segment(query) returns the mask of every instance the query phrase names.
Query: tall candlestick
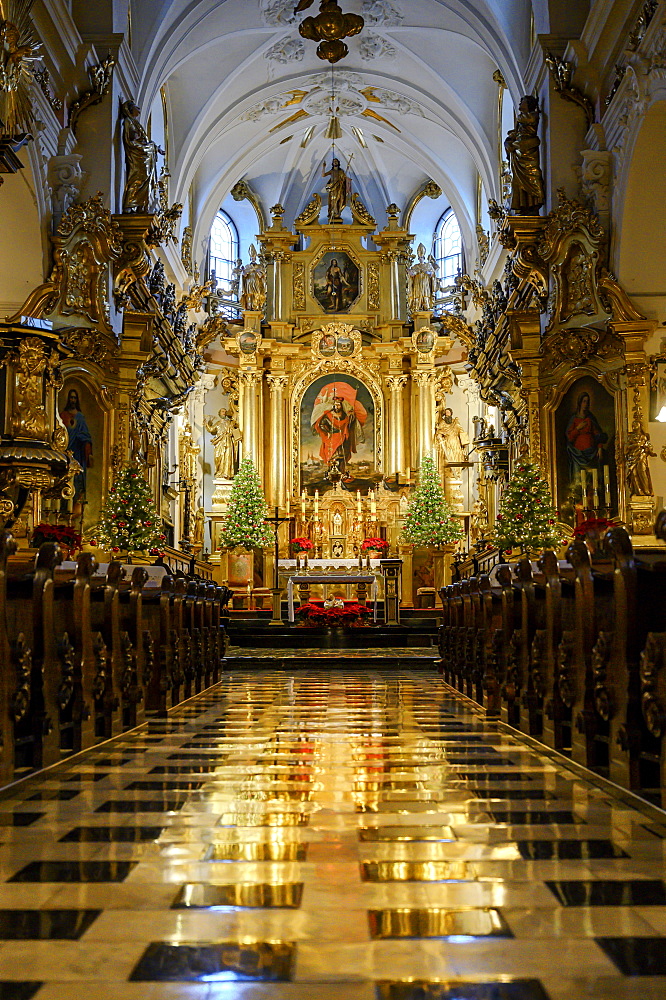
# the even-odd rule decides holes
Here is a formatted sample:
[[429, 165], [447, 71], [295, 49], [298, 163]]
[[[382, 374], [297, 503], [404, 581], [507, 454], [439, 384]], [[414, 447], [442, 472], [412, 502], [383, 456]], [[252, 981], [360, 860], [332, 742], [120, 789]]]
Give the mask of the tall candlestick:
[[289, 496], [287, 496], [286, 501], [286, 515], [290, 517], [290, 500]]
[[587, 478], [585, 469], [581, 469], [580, 474], [582, 493], [583, 508], [586, 508]]
[[377, 510], [377, 505], [374, 491], [371, 491], [370, 495], [371, 499], [371, 514], [376, 516]]
[[610, 510], [611, 502], [611, 496], [610, 481], [609, 466], [604, 464], [603, 469], [603, 477], [605, 497], [605, 504]]
[[593, 467], [591, 471], [592, 477], [593, 501], [596, 508], [599, 504], [598, 475], [598, 469]]
[[360, 490], [357, 490], [356, 496], [357, 508], [357, 512], [360, 516], [362, 513], [362, 506], [361, 495]]
[[315, 491], [314, 500], [314, 510], [315, 516], [318, 516], [319, 512], [319, 491], [317, 490]]
[[304, 489], [301, 494], [301, 513], [302, 517], [305, 517], [306, 509], [306, 495]]

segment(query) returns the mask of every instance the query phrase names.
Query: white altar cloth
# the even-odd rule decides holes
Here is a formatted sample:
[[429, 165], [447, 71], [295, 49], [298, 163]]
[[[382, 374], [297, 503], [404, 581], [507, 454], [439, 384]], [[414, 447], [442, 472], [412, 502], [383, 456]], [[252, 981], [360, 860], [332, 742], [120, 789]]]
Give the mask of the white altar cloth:
[[378, 589], [376, 576], [370, 574], [356, 573], [320, 573], [297, 573], [289, 578], [287, 589], [288, 607], [288, 615], [290, 623], [295, 620], [294, 607], [294, 585], [302, 582], [322, 584], [341, 584], [348, 585], [361, 582], [371, 586], [370, 596], [373, 603], [373, 620], [377, 621], [377, 605]]

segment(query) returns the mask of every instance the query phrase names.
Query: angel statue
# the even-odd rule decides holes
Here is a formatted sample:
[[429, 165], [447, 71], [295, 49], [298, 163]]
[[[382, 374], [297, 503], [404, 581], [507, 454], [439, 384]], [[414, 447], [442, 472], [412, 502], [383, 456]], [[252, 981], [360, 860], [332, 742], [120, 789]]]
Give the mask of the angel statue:
[[242, 294], [240, 300], [240, 305], [243, 310], [258, 312], [263, 312], [265, 308], [267, 299], [267, 286], [265, 266], [259, 262], [258, 256], [255, 246], [251, 245], [249, 250], [250, 262], [242, 271]]
[[151, 140], [138, 119], [141, 110], [132, 100], [121, 102], [122, 128], [122, 136], [125, 155], [126, 177], [123, 199], [123, 213], [151, 213], [159, 211], [159, 189], [157, 175], [157, 160], [158, 154], [164, 155], [164, 150]]
[[431, 255], [426, 261], [426, 247], [421, 243], [417, 249], [417, 262], [410, 267], [407, 273], [408, 285], [407, 303], [409, 312], [413, 317], [416, 313], [432, 313], [435, 305], [435, 301], [438, 284], [437, 275], [437, 266]]

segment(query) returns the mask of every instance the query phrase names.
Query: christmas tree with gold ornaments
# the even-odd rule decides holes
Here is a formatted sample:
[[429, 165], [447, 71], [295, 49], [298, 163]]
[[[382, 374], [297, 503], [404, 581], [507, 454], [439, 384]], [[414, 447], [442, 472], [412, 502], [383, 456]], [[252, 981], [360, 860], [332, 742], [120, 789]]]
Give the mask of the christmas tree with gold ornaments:
[[237, 474], [234, 478], [220, 537], [221, 544], [228, 548], [241, 547], [247, 550], [272, 544], [273, 535], [265, 520], [269, 515], [265, 499], [262, 492], [259, 477], [251, 459], [247, 458], [242, 461]]
[[409, 504], [403, 531], [405, 540], [419, 547], [437, 547], [455, 542], [463, 537], [463, 530], [459, 519], [455, 517], [444, 495], [439, 475], [432, 456], [425, 456], [422, 461], [417, 484]]
[[120, 469], [115, 477], [107, 498], [102, 508], [100, 519], [93, 532], [96, 541], [113, 553], [145, 552], [160, 546], [166, 538], [161, 532], [161, 521], [152, 498], [151, 489], [138, 468], [129, 465]]
[[498, 548], [509, 554], [516, 550], [523, 554], [556, 548], [561, 544], [561, 533], [558, 529], [556, 513], [548, 486], [542, 477], [540, 468], [532, 462], [521, 460], [517, 466], [501, 497], [500, 508], [493, 533], [493, 539]]

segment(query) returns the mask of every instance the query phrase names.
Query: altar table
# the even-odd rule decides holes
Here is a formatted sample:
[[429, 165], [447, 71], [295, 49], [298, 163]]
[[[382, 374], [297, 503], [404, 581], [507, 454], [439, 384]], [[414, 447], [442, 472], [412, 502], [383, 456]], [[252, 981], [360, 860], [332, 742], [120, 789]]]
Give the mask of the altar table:
[[377, 601], [378, 593], [377, 578], [372, 574], [355, 572], [357, 573], [300, 573], [290, 576], [287, 587], [288, 609], [289, 622], [295, 621], [294, 604], [294, 585], [313, 584], [342, 584], [347, 585], [360, 583], [371, 586], [371, 600], [373, 604], [373, 620], [377, 621]]

